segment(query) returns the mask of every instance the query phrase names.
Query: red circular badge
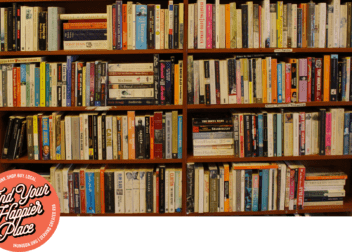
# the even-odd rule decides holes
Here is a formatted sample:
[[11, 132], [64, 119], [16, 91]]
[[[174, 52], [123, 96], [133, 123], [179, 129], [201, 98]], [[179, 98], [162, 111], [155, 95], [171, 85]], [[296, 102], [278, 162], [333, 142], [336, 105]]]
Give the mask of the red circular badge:
[[0, 247], [10, 251], [28, 251], [39, 247], [47, 241], [52, 236], [56, 229], [60, 218], [60, 207], [58, 197], [53, 187], [48, 181], [38, 174], [27, 170], [19, 170], [13, 169], [0, 174]]

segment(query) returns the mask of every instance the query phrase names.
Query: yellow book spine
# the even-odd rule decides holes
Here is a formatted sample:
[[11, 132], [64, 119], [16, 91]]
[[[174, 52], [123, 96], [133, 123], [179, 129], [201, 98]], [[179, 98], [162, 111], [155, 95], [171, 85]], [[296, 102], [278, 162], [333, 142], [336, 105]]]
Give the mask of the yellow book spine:
[[262, 61], [262, 83], [263, 99], [263, 103], [267, 103], [267, 76], [266, 61], [264, 58]]
[[230, 44], [231, 42], [231, 48], [237, 48], [236, 41], [237, 43], [237, 18], [236, 3], [234, 2], [232, 3], [230, 3], [230, 23], [231, 35], [231, 39]]
[[174, 69], [174, 97], [175, 101], [174, 103], [175, 105], [179, 105], [179, 65], [177, 64], [175, 64]]
[[45, 72], [46, 62], [41, 62], [40, 65], [40, 107], [45, 107]]
[[330, 101], [330, 55], [324, 55], [324, 76], [323, 93], [323, 101]]
[[283, 3], [282, 1], [278, 1], [277, 4], [277, 30], [278, 48], [283, 48]]
[[82, 75], [83, 73], [82, 89], [83, 89], [82, 92], [82, 106], [86, 106], [86, 66], [83, 67], [83, 71]]
[[[229, 164], [224, 164], [224, 181], [225, 185], [227, 184], [228, 188], [229, 186]], [[229, 195], [225, 193], [224, 211], [225, 212], [229, 212], [230, 206], [230, 204]], [[226, 186], [224, 187], [226, 188]]]
[[231, 48], [231, 19], [230, 4], [226, 4], [225, 7], [225, 18], [226, 22], [225, 23], [226, 41], [226, 47], [227, 49]]

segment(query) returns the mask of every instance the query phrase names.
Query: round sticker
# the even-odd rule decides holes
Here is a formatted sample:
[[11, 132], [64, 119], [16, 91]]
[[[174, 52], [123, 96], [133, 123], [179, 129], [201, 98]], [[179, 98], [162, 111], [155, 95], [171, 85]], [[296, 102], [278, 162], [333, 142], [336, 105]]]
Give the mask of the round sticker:
[[47, 241], [52, 236], [56, 229], [60, 218], [60, 207], [58, 197], [53, 187], [48, 181], [38, 174], [27, 170], [13, 169], [0, 174], [0, 247], [6, 250], [13, 251], [28, 251], [39, 247]]

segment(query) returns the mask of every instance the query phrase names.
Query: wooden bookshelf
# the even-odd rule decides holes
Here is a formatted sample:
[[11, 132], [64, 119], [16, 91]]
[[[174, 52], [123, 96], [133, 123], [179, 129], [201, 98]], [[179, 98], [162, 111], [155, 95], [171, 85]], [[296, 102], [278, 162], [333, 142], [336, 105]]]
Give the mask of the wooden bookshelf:
[[[182, 179], [183, 183], [182, 190], [182, 213], [157, 214], [153, 213], [133, 214], [61, 214], [61, 216], [175, 216], [234, 216], [249, 215], [253, 216], [264, 215], [281, 215], [299, 213], [352, 212], [352, 191], [350, 179], [347, 180], [347, 195], [342, 206], [306, 207], [302, 210], [286, 211], [243, 212], [221, 213], [198, 213], [186, 214], [186, 167], [188, 162], [254, 162], [258, 161], [271, 162], [289, 160], [312, 161], [327, 161], [351, 167], [352, 161], [352, 155], [334, 156], [321, 156], [317, 155], [292, 157], [259, 157], [237, 158], [231, 156], [195, 157], [186, 150], [192, 141], [192, 137], [188, 131], [191, 114], [198, 111], [215, 111], [234, 109], [268, 108], [268, 104], [239, 104], [217, 105], [187, 105], [187, 71], [183, 71], [183, 87], [184, 101], [183, 105], [157, 106], [122, 106], [88, 107], [12, 107], [0, 108], [0, 133], [0, 143], [2, 147], [8, 118], [12, 112], [30, 114], [42, 112], [50, 112], [59, 111], [70, 112], [111, 111], [123, 112], [132, 110], [139, 111], [156, 111], [179, 110], [183, 115], [183, 146], [182, 159], [126, 160], [52, 160], [44, 161], [28, 160], [27, 156], [14, 160], [0, 159], [0, 171], [4, 171], [12, 165], [17, 164], [53, 164], [57, 163], [68, 164], [120, 164], [124, 165], [133, 164], [173, 164], [182, 165]], [[314, 55], [314, 53], [326, 54], [335, 53], [345, 53], [352, 54], [352, 48], [263, 48], [251, 49], [247, 48], [239, 49], [188, 49], [188, 0], [181, 0], [174, 3], [184, 3], [184, 48], [168, 50], [70, 50], [48, 51], [0, 52], [0, 58], [46, 56], [51, 61], [55, 61], [55, 56], [77, 55], [94, 56], [94, 59], [106, 58], [132, 62], [128, 55], [133, 56], [133, 60], [139, 57], [148, 57], [153, 54], [168, 54], [183, 58], [184, 70], [187, 70], [187, 59], [188, 55], [205, 58], [231, 57], [235, 54], [273, 54], [280, 55], [297, 53]], [[0, 0], [1, 6], [10, 6], [12, 2], [27, 4], [33, 6], [37, 3], [42, 6], [67, 6], [68, 13], [103, 12], [106, 4], [112, 4], [114, 1], [102, 0]], [[297, 109], [327, 107], [339, 107], [352, 108], [352, 101], [350, 102], [308, 102], [304, 104], [294, 104], [288, 107], [293, 110]], [[273, 108], [286, 108], [287, 104], [276, 104]], [[165, 1], [157, 0], [156, 3], [166, 5]], [[152, 3], [152, 1], [141, 0], [142, 3]], [[85, 8], [79, 8], [82, 4]], [[273, 104], [269, 104], [270, 109]], [[350, 171], [348, 176], [352, 175]], [[79, 10], [76, 12], [71, 10]]]

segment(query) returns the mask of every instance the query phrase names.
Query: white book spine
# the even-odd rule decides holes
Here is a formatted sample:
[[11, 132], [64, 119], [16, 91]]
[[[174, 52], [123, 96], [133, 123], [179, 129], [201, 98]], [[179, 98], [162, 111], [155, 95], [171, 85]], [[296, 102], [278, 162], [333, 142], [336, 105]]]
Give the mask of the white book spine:
[[169, 213], [174, 213], [175, 211], [175, 169], [170, 169], [169, 174]]
[[136, 6], [134, 3], [132, 6], [132, 24], [133, 22], [132, 29], [132, 49], [135, 50], [136, 48]]
[[133, 213], [133, 176], [132, 171], [129, 170], [125, 172], [125, 213]]
[[113, 120], [112, 116], [106, 116], [106, 160], [112, 160], [113, 158], [113, 124]]
[[89, 40], [87, 41], [64, 41], [64, 50], [96, 50], [105, 49], [105, 51], [108, 47], [108, 45], [107, 40]]
[[216, 104], [216, 91], [215, 74], [215, 61], [213, 60], [209, 60], [209, 64], [210, 80], [210, 103], [212, 104]]
[[237, 32], [237, 48], [242, 48], [242, 10], [240, 9], [235, 10], [237, 11], [237, 30], [236, 28]]
[[251, 2], [247, 2], [248, 8], [248, 48], [252, 48], [254, 47], [253, 28], [253, 2], [249, 1]]
[[318, 4], [319, 8], [319, 46], [317, 47], [321, 48], [325, 48], [326, 44], [326, 3], [320, 3]]
[[293, 27], [291, 36], [292, 40], [292, 48], [297, 48], [297, 4], [292, 4], [292, 27]]
[[62, 179], [63, 197], [63, 212], [65, 213], [69, 213], [69, 199], [68, 194], [69, 196], [68, 181], [68, 171], [67, 169], [63, 169], [62, 174]]
[[334, 28], [334, 6], [329, 4], [327, 9], [328, 11], [328, 48], [333, 48], [334, 46], [334, 35], [335, 37]]
[[204, 174], [204, 198], [203, 203], [204, 207], [202, 208], [204, 208], [204, 212], [209, 212], [209, 172], [205, 173]]
[[282, 163], [278, 166], [281, 168], [281, 177], [280, 200], [280, 209], [278, 210], [284, 210], [285, 203], [285, 199], [286, 181], [286, 164]]
[[206, 47], [206, 0], [198, 0], [198, 42], [198, 49], [205, 49]]
[[222, 4], [220, 6], [220, 21], [219, 21], [221, 25], [220, 26], [219, 31], [220, 35], [219, 40], [219, 48], [224, 49], [226, 47], [225, 44], [225, 26], [225, 6], [226, 5]]
[[129, 1], [127, 3], [127, 48], [128, 50], [132, 50], [133, 48], [132, 41], [133, 37], [132, 35], [133, 29], [133, 25], [132, 14], [133, 16], [132, 9], [132, 3], [133, 2]]
[[140, 204], [140, 178], [138, 173], [139, 172], [135, 170], [132, 172], [133, 180], [133, 213], [139, 213], [140, 209], [139, 202]]
[[268, 113], [267, 116], [268, 134], [268, 157], [273, 157], [274, 150], [273, 133], [273, 115], [272, 113]]
[[220, 20], [220, 0], [215, 0], [215, 18], [215, 22], [216, 26], [215, 31], [216, 32], [215, 39], [216, 39], [215, 43], [216, 47], [214, 48], [219, 49], [220, 47], [220, 29], [221, 25]]
[[197, 90], [197, 92], [198, 96], [196, 97], [197, 103], [198, 105], [199, 103], [199, 96], [201, 96], [205, 97], [205, 81], [204, 64], [204, 60], [200, 60], [197, 62], [199, 65], [199, 74], [197, 76], [199, 84], [199, 94]]
[[225, 202], [224, 194], [225, 196], [224, 191], [224, 168], [222, 165], [219, 170], [220, 172], [220, 182], [219, 180], [220, 184], [220, 191], [219, 193], [220, 195], [219, 199], [220, 203], [220, 212], [224, 212], [224, 200]]
[[[102, 132], [102, 116], [98, 116], [98, 133], [99, 131], [98, 136], [98, 160], [102, 160], [103, 159], [102, 156], [102, 134], [99, 133]], [[84, 156], [82, 155], [81, 155], [82, 157]]]
[[38, 51], [39, 40], [38, 39], [38, 23], [39, 11], [39, 7], [34, 7], [33, 10], [33, 51]]
[[270, 9], [270, 47], [272, 48], [276, 48], [277, 46], [277, 41], [276, 24], [276, 12], [272, 12]]
[[125, 213], [125, 174], [124, 170], [114, 171], [115, 180], [114, 186], [115, 184], [115, 194], [116, 192], [115, 201], [115, 213]]
[[199, 170], [199, 211], [197, 212], [202, 213], [204, 212], [204, 169], [205, 168], [201, 167], [197, 170]]
[[122, 142], [123, 148], [123, 159], [126, 160], [128, 159], [128, 129], [127, 120], [127, 116], [122, 116], [122, 128], [123, 138]]
[[66, 160], [72, 160], [72, 153], [71, 136], [71, 118], [70, 116], [66, 116], [65, 119], [65, 126], [66, 140], [65, 138], [66, 146]]
[[340, 27], [341, 18], [340, 13], [340, 0], [333, 0], [333, 5], [334, 13], [333, 11], [334, 29], [334, 34], [333, 39], [334, 43], [333, 45], [334, 48], [338, 48], [339, 46], [339, 42], [340, 34], [339, 36], [340, 31], [339, 27]]
[[[267, 47], [267, 43], [271, 48], [271, 44], [272, 44], [270, 31], [271, 25], [270, 8], [270, 0], [264, 0], [264, 7], [265, 11], [264, 22], [265, 20], [263, 27], [264, 27], [264, 31], [263, 35], [265, 47]], [[266, 42], [267, 41], [269, 42]]]
[[160, 49], [160, 5], [155, 5], [155, 49]]
[[268, 211], [273, 210], [272, 205], [273, 207], [273, 175], [274, 169], [269, 169], [269, 182], [268, 203]]
[[169, 183], [169, 179], [170, 177], [169, 174], [169, 170], [171, 169], [165, 169], [165, 213], [168, 213], [169, 211], [169, 185], [168, 187]]
[[89, 160], [89, 142], [88, 121], [88, 116], [87, 114], [83, 114], [83, 147], [83, 160]]
[[189, 14], [188, 23], [188, 49], [194, 49], [194, 4], [189, 4], [188, 7], [188, 16]]
[[[26, 51], [26, 18], [25, 20], [26, 14], [26, 10], [27, 6], [22, 6], [20, 7], [21, 11], [21, 14], [20, 14], [22, 18], [21, 17], [20, 23], [21, 21], [21, 30], [20, 28], [21, 34], [20, 32], [21, 40], [20, 38], [21, 46], [21, 51]], [[1, 22], [1, 24], [4, 24], [4, 22]], [[2, 17], [4, 16], [2, 12]]]
[[232, 170], [232, 211], [235, 212], [236, 212], [237, 206], [237, 189], [236, 191], [237, 187], [237, 183], [236, 174], [237, 174], [236, 170]]
[[245, 210], [245, 170], [241, 170], [241, 211], [244, 212]]
[[[7, 103], [8, 107], [13, 107], [13, 68], [12, 66], [8, 66], [7, 69]], [[2, 100], [2, 97], [1, 98]]]
[[140, 181], [140, 197], [139, 195], [140, 203], [139, 202], [140, 209], [140, 213], [145, 213], [146, 211], [146, 174], [145, 170], [141, 170], [139, 173]]
[[271, 89], [271, 57], [267, 57], [266, 59], [267, 69], [267, 98], [268, 102], [266, 103], [272, 103], [272, 99], [271, 94], [272, 94]]
[[114, 116], [112, 118], [112, 145], [113, 155], [113, 159], [116, 160], [118, 159], [118, 152], [117, 148], [118, 150], [117, 135], [117, 118], [118, 117]]
[[340, 36], [339, 47], [344, 48], [346, 48], [347, 42], [347, 5], [341, 5], [340, 8], [340, 22], [339, 29], [340, 27], [339, 36]]
[[26, 51], [33, 51], [33, 7], [26, 7], [26, 15], [24, 16], [26, 21], [26, 43]]
[[305, 150], [305, 155], [311, 155], [312, 153], [312, 149], [311, 144], [312, 134], [311, 113], [306, 113], [306, 118], [305, 138], [305, 145], [306, 143]]
[[229, 91], [228, 74], [228, 67], [227, 60], [221, 60], [220, 63], [220, 104], [228, 104], [229, 102], [229, 94], [228, 89]]
[[299, 156], [299, 113], [293, 113], [293, 156]]
[[62, 183], [62, 171], [58, 169], [56, 169], [55, 172], [55, 177], [54, 175], [55, 183], [55, 190], [56, 190], [60, 205], [60, 213], [64, 213], [63, 208], [64, 210], [63, 204], [63, 200]]
[[320, 28], [319, 30], [320, 22], [320, 8], [319, 4], [316, 4], [315, 7], [315, 25], [314, 42], [314, 46], [315, 48], [319, 48], [320, 37], [319, 36]]

